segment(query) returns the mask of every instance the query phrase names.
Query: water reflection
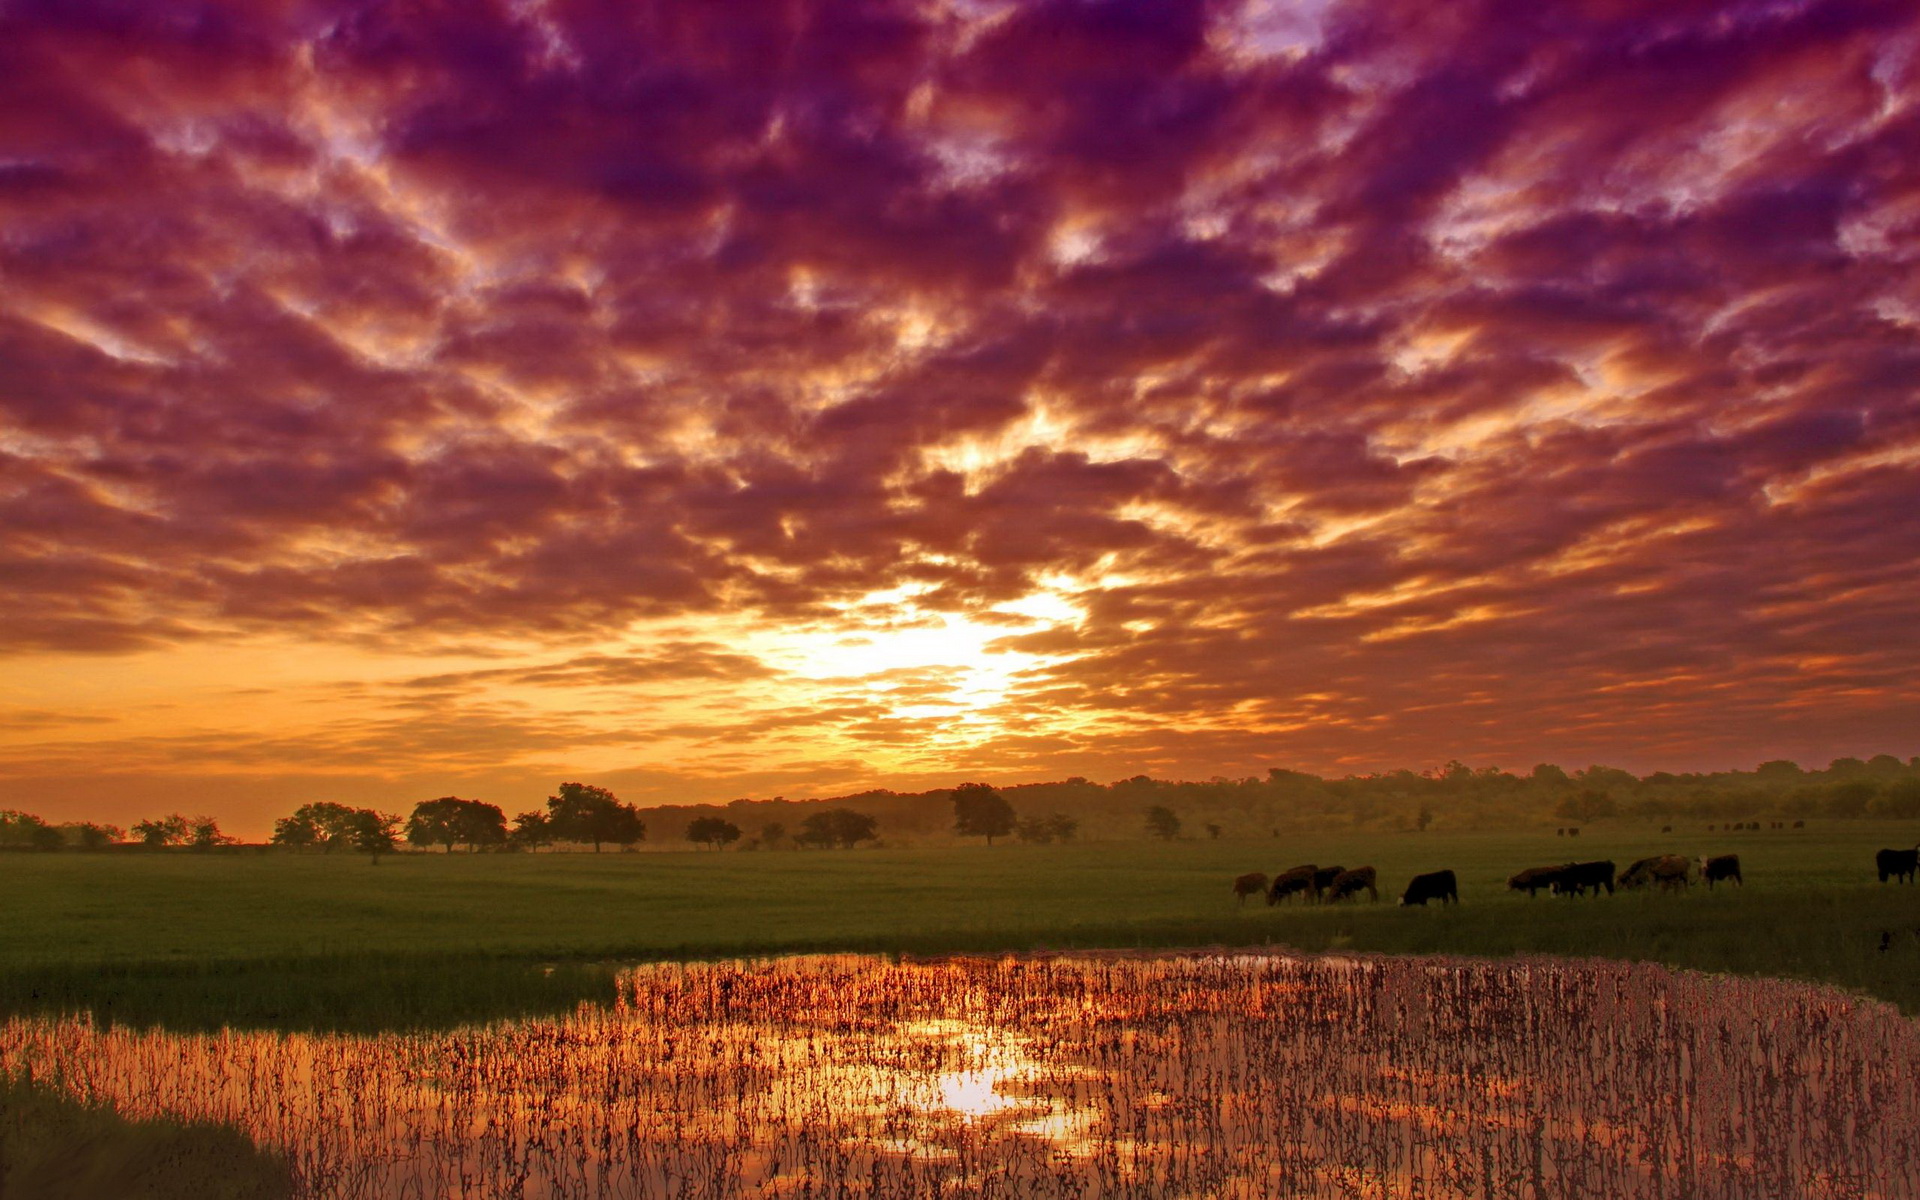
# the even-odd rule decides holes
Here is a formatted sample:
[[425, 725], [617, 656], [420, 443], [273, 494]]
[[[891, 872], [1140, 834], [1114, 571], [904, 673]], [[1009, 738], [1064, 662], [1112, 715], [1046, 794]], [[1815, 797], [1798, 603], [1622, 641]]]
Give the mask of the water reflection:
[[1641, 964], [1302, 959], [1240, 955], [1125, 958], [962, 959], [898, 963], [853, 957], [642, 967], [625, 976], [614, 1007], [446, 1033], [370, 1037], [244, 1033], [176, 1035], [37, 1018], [0, 1026], [0, 1062], [140, 1117], [164, 1112], [229, 1122], [290, 1154], [306, 1194], [331, 1197], [1270, 1197], [1908, 1197], [1920, 1176], [1920, 1033], [1890, 1008], [1810, 985], [1701, 977]]

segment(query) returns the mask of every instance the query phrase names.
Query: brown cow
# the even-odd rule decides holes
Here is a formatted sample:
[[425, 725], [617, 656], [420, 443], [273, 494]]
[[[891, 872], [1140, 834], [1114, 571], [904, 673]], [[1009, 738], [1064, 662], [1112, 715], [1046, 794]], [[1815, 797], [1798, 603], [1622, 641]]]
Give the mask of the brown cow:
[[1564, 868], [1559, 866], [1527, 868], [1509, 879], [1509, 890], [1525, 890], [1531, 898], [1540, 890], [1554, 889]]
[[1332, 866], [1317, 869], [1314, 875], [1312, 893], [1313, 899], [1317, 902], [1325, 898], [1325, 894], [1332, 884], [1346, 869], [1342, 866]]
[[1243, 907], [1247, 896], [1262, 894], [1268, 886], [1268, 877], [1262, 872], [1255, 871], [1240, 875], [1233, 882], [1233, 893]]
[[1331, 881], [1327, 898], [1329, 903], [1337, 902], [1364, 889], [1369, 893], [1371, 901], [1378, 902], [1379, 897], [1374, 866], [1365, 866], [1342, 872]]
[[1619, 887], [1633, 889], [1652, 883], [1667, 889], [1688, 885], [1691, 861], [1680, 855], [1665, 855], [1640, 859], [1631, 864], [1618, 878]]
[[1290, 898], [1297, 893], [1303, 894], [1309, 899], [1316, 899], [1319, 891], [1314, 885], [1317, 866], [1310, 864], [1293, 867], [1276, 875], [1266, 896], [1269, 906]]

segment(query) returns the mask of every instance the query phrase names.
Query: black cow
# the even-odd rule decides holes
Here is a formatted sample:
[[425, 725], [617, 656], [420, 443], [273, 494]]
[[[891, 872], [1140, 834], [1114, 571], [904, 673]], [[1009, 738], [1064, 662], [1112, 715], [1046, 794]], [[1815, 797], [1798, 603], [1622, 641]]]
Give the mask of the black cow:
[[1327, 899], [1329, 903], [1339, 901], [1363, 889], [1368, 892], [1372, 901], [1379, 901], [1375, 868], [1370, 865], [1342, 872], [1330, 882]]
[[1458, 903], [1457, 884], [1455, 874], [1451, 869], [1417, 875], [1411, 880], [1399, 902], [1401, 906], [1418, 905], [1424, 907], [1431, 898], [1447, 903]]
[[1276, 875], [1273, 880], [1267, 896], [1269, 906], [1290, 898], [1297, 893], [1305, 894], [1309, 899], [1317, 898], [1318, 892], [1313, 883], [1317, 870], [1316, 866], [1309, 864], [1289, 869]]
[[1233, 893], [1242, 907], [1248, 896], [1261, 894], [1267, 889], [1268, 877], [1262, 872], [1255, 871], [1238, 876], [1233, 882]]
[[1324, 898], [1326, 893], [1335, 879], [1345, 872], [1345, 868], [1341, 866], [1332, 866], [1317, 869], [1314, 875], [1312, 891], [1313, 898], [1318, 901]]
[[1729, 854], [1709, 857], [1703, 857], [1700, 861], [1702, 878], [1711, 888], [1717, 881], [1728, 880], [1743, 886], [1743, 881], [1738, 854]]
[[1615, 891], [1615, 869], [1612, 860], [1566, 864], [1561, 870], [1560, 876], [1553, 886], [1557, 894], [1584, 895], [1589, 887], [1597, 897], [1603, 888], [1609, 896]]
[[1514, 890], [1525, 890], [1531, 898], [1540, 890], [1554, 888], [1563, 869], [1558, 866], [1527, 868], [1509, 879], [1509, 889]]
[[1911, 884], [1915, 881], [1916, 870], [1920, 865], [1920, 846], [1912, 849], [1899, 850], [1893, 849], [1880, 849], [1875, 858], [1879, 881], [1884, 884], [1892, 879]]

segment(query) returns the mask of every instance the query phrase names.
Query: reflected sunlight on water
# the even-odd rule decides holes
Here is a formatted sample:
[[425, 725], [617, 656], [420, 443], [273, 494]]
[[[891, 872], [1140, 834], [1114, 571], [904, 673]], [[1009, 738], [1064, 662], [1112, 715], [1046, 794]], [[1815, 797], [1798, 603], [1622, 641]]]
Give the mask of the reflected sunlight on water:
[[849, 956], [639, 967], [625, 974], [615, 1007], [442, 1033], [352, 1037], [235, 1032], [196, 1036], [93, 1026], [85, 1020], [16, 1019], [0, 1027], [0, 1062], [137, 1117], [163, 1113], [228, 1122], [289, 1154], [306, 1195], [332, 1197], [1258, 1197], [1911, 1197], [1920, 1174], [1920, 1030], [1888, 1007], [1808, 984], [1696, 976], [1646, 964], [1290, 957], [1237, 954], [954, 959], [905, 963]]

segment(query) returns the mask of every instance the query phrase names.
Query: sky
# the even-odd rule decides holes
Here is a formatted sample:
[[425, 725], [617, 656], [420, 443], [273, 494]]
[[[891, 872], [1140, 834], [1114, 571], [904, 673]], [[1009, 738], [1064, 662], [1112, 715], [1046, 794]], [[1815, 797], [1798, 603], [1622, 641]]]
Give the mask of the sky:
[[63, 820], [209, 811], [249, 835], [307, 799], [405, 806], [448, 792], [530, 809], [562, 779], [591, 780], [643, 804], [1143, 774], [1176, 778], [1552, 762], [1682, 770], [1920, 750], [1920, 11], [1909, 2], [1264, 0], [582, 3], [0, 0], [0, 804]]

